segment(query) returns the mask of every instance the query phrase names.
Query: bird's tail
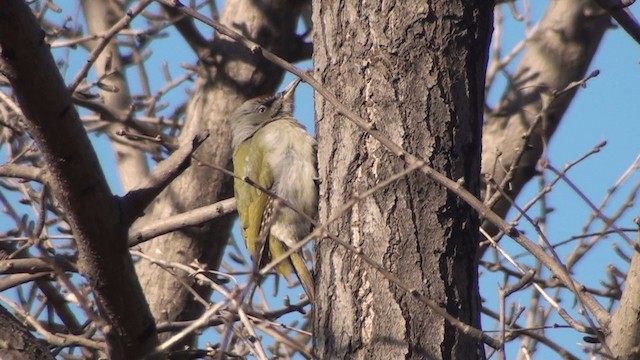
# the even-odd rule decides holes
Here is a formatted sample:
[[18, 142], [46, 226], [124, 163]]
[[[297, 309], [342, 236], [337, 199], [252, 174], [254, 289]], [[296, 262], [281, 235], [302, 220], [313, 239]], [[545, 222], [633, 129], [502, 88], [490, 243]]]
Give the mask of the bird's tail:
[[[292, 268], [298, 278], [310, 301], [313, 303], [315, 297], [314, 282], [313, 277], [306, 265], [304, 258], [297, 252], [292, 253], [288, 260], [283, 261], [276, 266], [276, 271], [288, 279], [290, 278]], [[271, 235], [269, 242], [269, 247], [271, 259], [275, 259], [284, 253], [288, 249], [283, 243]]]
[[314, 280], [311, 273], [307, 267], [305, 262], [301, 255], [295, 253], [290, 256], [291, 263], [295, 272], [311, 303], [315, 302], [314, 301], [315, 295]]

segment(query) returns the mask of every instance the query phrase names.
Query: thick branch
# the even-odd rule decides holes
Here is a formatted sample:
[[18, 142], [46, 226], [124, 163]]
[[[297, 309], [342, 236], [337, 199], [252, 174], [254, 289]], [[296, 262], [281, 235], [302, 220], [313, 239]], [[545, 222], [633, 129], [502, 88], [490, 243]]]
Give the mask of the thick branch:
[[192, 226], [197, 226], [230, 213], [236, 211], [236, 205], [235, 198], [230, 198], [205, 206], [166, 218], [157, 221], [138, 228], [131, 229], [129, 233], [129, 246], [134, 246], [153, 238], [165, 234]]
[[0, 274], [8, 274], [27, 273], [34, 274], [44, 272], [53, 272], [57, 269], [64, 271], [76, 272], [77, 270], [72, 264], [62, 258], [49, 259], [32, 257], [31, 258], [0, 260]]
[[43, 182], [42, 170], [34, 167], [22, 165], [12, 164], [6, 165], [0, 165], [0, 177], [12, 177], [39, 182]]
[[127, 229], [122, 225], [117, 199], [111, 194], [95, 153], [78, 117], [70, 96], [44, 38], [44, 34], [26, 3], [20, 0], [5, 1], [3, 8], [3, 19], [0, 23], [0, 45], [2, 49], [1, 71], [9, 79], [25, 117], [26, 127], [43, 154], [52, 191], [64, 210], [76, 240], [80, 256], [78, 267], [82, 273], [90, 279], [104, 315], [112, 327], [107, 337], [115, 358], [138, 358], [153, 348], [157, 342], [153, 321], [136, 277], [126, 243]]
[[[610, 18], [591, 2], [579, 0], [551, 2], [547, 11], [528, 43], [524, 55], [515, 72], [499, 106], [486, 117], [483, 129], [482, 173], [500, 183], [509, 197], [515, 198], [522, 188], [536, 173], [536, 165], [546, 145], [557, 127], [577, 90], [577, 86], [571, 86], [574, 82], [583, 79], [603, 35], [610, 24]], [[498, 214], [504, 217], [510, 208], [510, 202], [497, 192], [485, 194], [485, 202]], [[496, 227], [486, 220], [482, 225], [492, 236], [496, 234]], [[569, 87], [559, 96], [553, 95]]]

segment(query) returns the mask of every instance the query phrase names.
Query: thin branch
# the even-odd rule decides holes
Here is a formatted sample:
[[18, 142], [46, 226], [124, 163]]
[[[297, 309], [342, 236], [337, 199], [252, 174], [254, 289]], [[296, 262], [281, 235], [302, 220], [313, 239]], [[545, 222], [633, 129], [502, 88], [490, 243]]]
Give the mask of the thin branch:
[[87, 75], [91, 67], [98, 57], [110, 42], [112, 38], [116, 36], [123, 29], [128, 26], [133, 19], [135, 17], [143, 11], [153, 0], [141, 0], [135, 7], [127, 11], [125, 16], [113, 26], [105, 34], [101, 36], [101, 40], [96, 45], [87, 58], [85, 63], [81, 69], [78, 72], [68, 87], [69, 93], [74, 93], [77, 88]]
[[[533, 329], [525, 328], [516, 324], [511, 324], [509, 332], [512, 333], [517, 332], [529, 337], [533, 338], [556, 352], [561, 355], [563, 359], [572, 360], [579, 360], [579, 358], [568, 351], [559, 344], [551, 340], [550, 337], [540, 334]], [[499, 319], [499, 315], [490, 309], [482, 306], [482, 312], [491, 317], [495, 319]]]
[[199, 271], [183, 264], [173, 263], [169, 263], [160, 259], [156, 259], [137, 251], [131, 251], [133, 255], [138, 256], [153, 263], [160, 265], [163, 267], [172, 267], [188, 273], [189, 275], [194, 276], [198, 279], [207, 283], [223, 296], [223, 300], [210, 307], [195, 321], [161, 344], [155, 349], [154, 354], [155, 354], [165, 351], [196, 330], [204, 326], [212, 316], [229, 303], [233, 297], [233, 292], [230, 293], [218, 285]]
[[170, 17], [170, 21], [174, 23], [175, 27], [186, 42], [200, 59], [208, 54], [209, 41], [207, 41], [196, 27], [191, 17], [177, 10], [172, 6], [164, 5], [163, 8]]
[[54, 272], [56, 268], [57, 268], [63, 271], [73, 272], [77, 272], [77, 268], [67, 260], [59, 256], [53, 259], [41, 258], [24, 258], [18, 259], [0, 260], [0, 274], [8, 274], [27, 273], [32, 274], [50, 272]]
[[[578, 331], [585, 333], [593, 333], [582, 324], [573, 319], [557, 302], [553, 300], [539, 284], [533, 282], [534, 287], [568, 324]], [[497, 249], [503, 257], [517, 269], [524, 277], [529, 273], [510, 257], [508, 253], [503, 250], [498, 244], [494, 242], [492, 238], [484, 229], [480, 228], [480, 232], [485, 238], [491, 242], [493, 247]]]
[[613, 224], [612, 220], [602, 213], [596, 206], [565, 174], [566, 173], [560, 171], [550, 164], [546, 162], [546, 168], [550, 169], [553, 173], [560, 177], [590, 208], [605, 224], [610, 227], [623, 239], [629, 244], [632, 244], [633, 242], [626, 234]]
[[101, 116], [101, 120], [116, 122], [120, 122], [123, 126], [127, 126], [145, 135], [159, 138], [164, 146], [168, 148], [174, 148], [173, 138], [163, 133], [158, 131], [153, 127], [143, 122], [130, 117], [130, 114], [123, 114], [119, 115], [102, 103], [83, 98], [76, 93], [73, 97], [73, 102], [78, 105], [95, 112]]
[[612, 16], [633, 39], [640, 44], [640, 25], [637, 20], [628, 8], [631, 5], [636, 1], [634, 0], [596, 0], [597, 3]]
[[[302, 313], [304, 307], [310, 304], [308, 300], [304, 300], [298, 303], [289, 305], [280, 309], [264, 312], [247, 309], [246, 313], [252, 318], [263, 321], [270, 321], [272, 322], [281, 317], [293, 313]], [[196, 320], [191, 320], [189, 321], [180, 321], [162, 322], [157, 325], [158, 332], [171, 332], [183, 329], [192, 324]], [[220, 318], [210, 318], [210, 320], [198, 330], [208, 327], [212, 327], [221, 325], [225, 322]], [[237, 317], [232, 320], [238, 321], [240, 317]], [[279, 324], [279, 326], [284, 327], [284, 324]]]

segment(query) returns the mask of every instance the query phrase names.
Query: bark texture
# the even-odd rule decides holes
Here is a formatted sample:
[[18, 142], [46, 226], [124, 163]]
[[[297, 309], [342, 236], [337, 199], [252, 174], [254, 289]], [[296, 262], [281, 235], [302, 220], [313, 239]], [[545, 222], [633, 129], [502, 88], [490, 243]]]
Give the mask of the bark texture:
[[[482, 174], [493, 178], [497, 184], [502, 184], [510, 169], [515, 167], [503, 189], [514, 200], [524, 186], [536, 173], [536, 167], [539, 159], [576, 93], [578, 86], [556, 98], [552, 97], [554, 91], [561, 91], [573, 82], [583, 79], [605, 31], [610, 25], [610, 16], [590, 0], [567, 0], [563, 1], [551, 1], [545, 14], [531, 38], [527, 43], [526, 50], [498, 107], [487, 115], [483, 130]], [[504, 217], [510, 208], [510, 201], [489, 189], [485, 194], [485, 202], [498, 214]], [[496, 232], [495, 227], [485, 221], [482, 225], [493, 236]], [[537, 126], [526, 141], [523, 137], [537, 120]], [[545, 100], [552, 100], [543, 111]]]
[[[315, 75], [345, 103], [400, 145], [452, 179], [461, 180], [473, 194], [479, 191], [481, 123], [487, 50], [491, 31], [492, 3], [483, 1], [379, 2], [318, 0], [313, 3]], [[416, 289], [439, 303], [451, 314], [469, 324], [479, 327], [479, 303], [476, 256], [479, 222], [476, 215], [467, 205], [422, 174], [414, 173], [360, 202], [329, 227], [329, 231], [355, 246]], [[318, 358], [335, 359], [475, 359], [483, 355], [482, 345], [477, 340], [459, 332], [408, 294], [399, 290], [355, 255], [329, 240], [317, 241], [317, 302], [315, 306], [315, 350]], [[316, 98], [319, 169], [321, 181], [320, 221], [324, 221], [349, 198], [392, 176], [403, 168], [403, 163], [360, 129], [346, 120], [321, 98]]]
[[[200, 75], [193, 95], [188, 105], [183, 129], [179, 141], [190, 138], [204, 129], [210, 129], [211, 136], [200, 148], [196, 154], [199, 159], [223, 167], [230, 167], [230, 135], [226, 117], [246, 99], [275, 92], [283, 77], [283, 70], [270, 63], [257, 54], [252, 54], [249, 50], [225, 37], [217, 36], [200, 56]], [[274, 1], [267, 3], [244, 0], [228, 2], [221, 15], [220, 21], [284, 58], [290, 58], [298, 41], [294, 32], [301, 5], [301, 1]], [[217, 268], [229, 237], [233, 216], [228, 216], [199, 227], [194, 227], [162, 236], [144, 244], [143, 251], [152, 256], [168, 261], [189, 264], [196, 260], [210, 268]], [[146, 221], [155, 221], [221, 200], [232, 196], [232, 181], [220, 172], [206, 166], [192, 166], [171, 184], [152, 205]], [[201, 306], [193, 299], [186, 286], [195, 286], [192, 278], [183, 273], [173, 274], [145, 261], [137, 262], [136, 269], [155, 318], [159, 320], [192, 319], [202, 312]]]
[[9, 360], [53, 360], [54, 356], [49, 351], [45, 343], [38, 340], [30, 333], [28, 328], [20, 323], [16, 318], [11, 315], [4, 307], [0, 306], [0, 339], [3, 339], [0, 343], [0, 359]]

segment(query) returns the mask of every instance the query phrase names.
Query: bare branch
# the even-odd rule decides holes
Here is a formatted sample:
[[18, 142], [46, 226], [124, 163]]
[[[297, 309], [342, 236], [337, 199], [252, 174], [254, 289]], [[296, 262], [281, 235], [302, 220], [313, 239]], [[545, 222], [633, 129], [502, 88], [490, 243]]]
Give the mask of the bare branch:
[[[568, 0], [559, 2], [551, 2], [539, 23], [527, 36], [526, 49], [513, 75], [508, 78], [509, 84], [498, 106], [484, 118], [483, 133], [482, 173], [495, 179], [497, 183], [501, 184], [511, 198], [515, 198], [522, 188], [537, 172], [537, 163], [546, 148], [547, 143], [554, 133], [577, 90], [575, 80], [584, 79], [589, 65], [605, 32], [610, 26], [609, 16], [592, 3], [578, 0]], [[507, 200], [500, 196], [490, 202], [491, 210], [504, 217], [511, 206]], [[486, 220], [482, 226], [493, 236], [497, 229]]]
[[[81, 4], [86, 24], [90, 33], [97, 34], [108, 34], [99, 41], [92, 41], [88, 43], [92, 51], [87, 62], [83, 65], [87, 66], [94, 60], [91, 56], [96, 56], [94, 70], [98, 79], [95, 83], [100, 90], [101, 100], [107, 108], [119, 113], [132, 113], [134, 108], [125, 66], [126, 62], [120, 51], [120, 42], [117, 37], [118, 31], [118, 24], [129, 23], [136, 14], [147, 6], [142, 2], [123, 17], [124, 10], [115, 3], [99, 0], [83, 0]], [[129, 141], [117, 135], [121, 127], [119, 124], [109, 124], [105, 131], [111, 140], [115, 156], [120, 181], [124, 190], [128, 191], [137, 183], [149, 173], [148, 166], [144, 152]], [[128, 21], [122, 21], [128, 17]]]
[[28, 180], [40, 182], [44, 182], [42, 170], [37, 168], [28, 166], [12, 164], [6, 165], [0, 165], [0, 177], [13, 177]]
[[105, 344], [101, 342], [96, 341], [79, 336], [52, 333], [44, 328], [39, 322], [28, 313], [21, 308], [14, 302], [9, 300], [5, 296], [0, 296], [0, 300], [11, 307], [13, 311], [19, 314], [41, 335], [50, 343], [59, 346], [66, 346], [79, 345], [98, 350], [105, 351]]
[[0, 278], [0, 292], [17, 286], [23, 284], [37, 280], [45, 278], [50, 280], [54, 275], [50, 272], [39, 273], [29, 274], [24, 273], [14, 274], [4, 277]]
[[595, 0], [604, 10], [608, 11], [611, 15], [633, 39], [640, 44], [640, 25], [635, 17], [628, 8], [631, 5], [636, 1], [634, 0]]
[[77, 272], [77, 269], [68, 261], [59, 256], [53, 259], [39, 258], [31, 257], [31, 258], [0, 260], [0, 274], [7, 274], [26, 273], [33, 274], [47, 272], [54, 272], [56, 268], [60, 269], [62, 271]]
[[[580, 359], [568, 351], [559, 344], [551, 340], [549, 336], [545, 336], [540, 334], [533, 329], [524, 328], [516, 324], [512, 324], [509, 331], [512, 335], [516, 335], [513, 333], [521, 333], [525, 335], [533, 338], [547, 346], [551, 349], [555, 351], [565, 359], [570, 360], [576, 360]], [[483, 306], [482, 312], [496, 319], [498, 319], [500, 315], [489, 309]]]
[[[634, 252], [625, 283], [625, 288], [622, 294], [620, 305], [613, 315], [610, 328], [612, 334], [607, 338], [607, 343], [612, 350], [614, 354], [620, 358], [627, 359], [638, 357], [640, 350], [637, 345], [640, 344], [640, 324], [637, 320], [637, 315], [640, 311], [640, 253], [639, 248], [640, 232], [639, 230], [635, 244]], [[640, 218], [636, 218], [635, 221], [640, 230]]]
[[236, 209], [235, 197], [217, 202], [213, 204], [192, 210], [147, 224], [139, 228], [131, 229], [129, 233], [129, 246], [134, 246], [153, 238], [170, 232], [175, 231], [191, 226], [196, 226], [221, 216], [234, 212]]
[[192, 18], [182, 13], [171, 6], [164, 4], [163, 8], [170, 17], [176, 28], [194, 52], [199, 58], [202, 58], [208, 54], [209, 50], [209, 42], [206, 40], [195, 26]]

